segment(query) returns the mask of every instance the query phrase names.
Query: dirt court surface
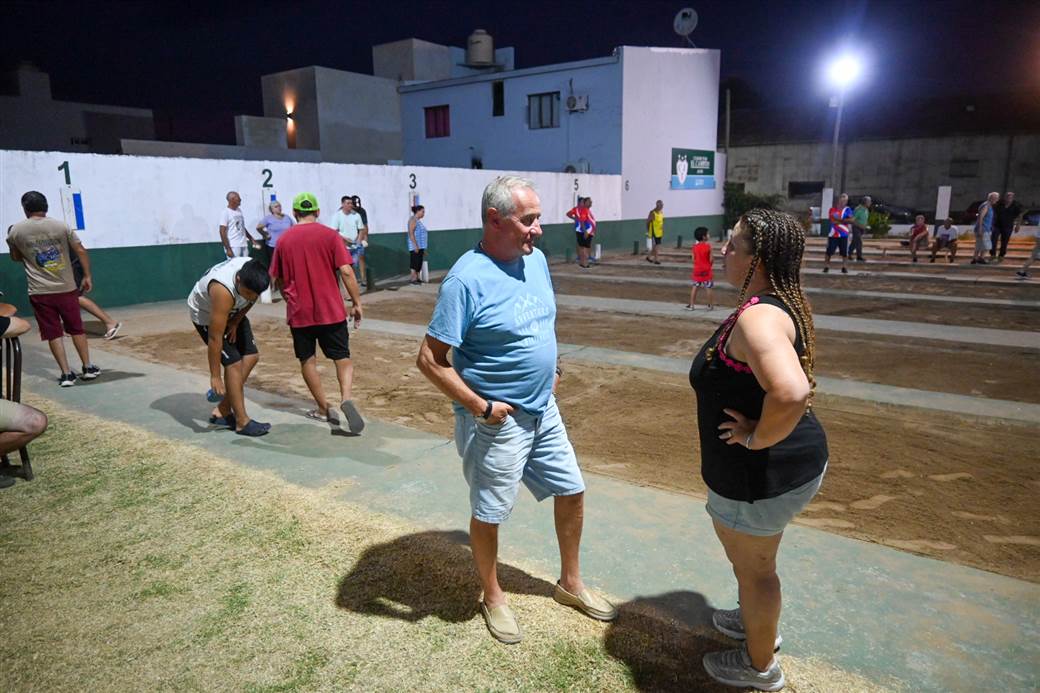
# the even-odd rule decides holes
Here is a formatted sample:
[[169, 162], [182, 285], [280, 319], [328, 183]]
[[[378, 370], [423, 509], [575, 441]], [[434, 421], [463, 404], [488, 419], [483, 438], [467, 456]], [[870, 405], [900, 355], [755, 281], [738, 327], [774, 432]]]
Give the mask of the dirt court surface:
[[[1040, 579], [1040, 520], [1033, 501], [1040, 488], [1035, 456], [1037, 427], [968, 422], [954, 415], [819, 396], [815, 408], [830, 437], [830, 469], [821, 493], [798, 522], [829, 531], [1033, 581]], [[584, 470], [686, 493], [703, 494], [705, 490], [699, 476], [694, 397], [685, 377], [648, 370], [569, 363], [559, 394], [561, 407]], [[363, 329], [351, 337], [357, 372], [354, 395], [364, 414], [447, 437], [452, 434], [451, 404], [414, 368], [417, 340], [380, 335]], [[278, 320], [257, 319], [253, 324], [262, 359], [249, 386], [308, 400], [286, 326]], [[104, 346], [150, 360], [205, 374], [204, 346], [195, 334], [183, 330], [166, 334], [126, 337]], [[368, 317], [401, 319], [391, 308], [412, 299], [403, 292], [399, 301], [369, 303]], [[331, 362], [319, 360], [327, 394], [337, 392]], [[560, 341], [580, 341], [563, 333]], [[200, 419], [208, 405], [200, 399]]]
[[[836, 316], [900, 321], [944, 325], [954, 325], [1030, 331], [1040, 329], [1040, 310], [1005, 306], [986, 306], [858, 297], [834, 296], [811, 292], [809, 299], [815, 313]], [[595, 270], [586, 279], [554, 278], [554, 286], [558, 293], [657, 301], [687, 305], [691, 287], [629, 283], [622, 285], [612, 281], [596, 281]], [[722, 306], [736, 306], [737, 292], [719, 278], [716, 273], [715, 304]], [[707, 301], [707, 293], [702, 289], [698, 294], [698, 305], [703, 308]], [[1038, 291], [1035, 299], [1040, 300]]]
[[[903, 339], [898, 345], [881, 336], [820, 331], [817, 335], [817, 372], [821, 375], [882, 384], [1016, 401], [1040, 402], [1040, 351], [923, 340]], [[598, 311], [558, 308], [557, 335], [560, 342], [595, 346], [692, 360], [694, 354], [717, 326], [709, 321], [677, 318], [647, 317]], [[436, 298], [429, 294], [400, 293], [400, 300], [382, 301], [369, 306], [367, 315], [374, 318], [419, 324], [428, 324]], [[593, 282], [583, 282], [572, 293], [592, 293]], [[922, 355], [925, 360], [938, 364], [933, 369], [920, 361], [908, 358], [908, 354]], [[622, 288], [615, 285], [599, 285], [617, 292]]]
[[[932, 281], [880, 276], [842, 275], [838, 269], [827, 274], [811, 268], [803, 273], [802, 279], [806, 287], [826, 287], [848, 290], [876, 291], [961, 296], [998, 299], [1040, 300], [1040, 281], [1034, 280], [1012, 284], [977, 286], [970, 282]], [[650, 266], [646, 262], [628, 261], [623, 257], [610, 256], [603, 258], [608, 264], [597, 266], [588, 271], [591, 277], [600, 274], [619, 276], [642, 276], [688, 280], [692, 265], [688, 262], [684, 265], [674, 264], [658, 266]], [[581, 272], [575, 264], [553, 263], [551, 268], [555, 271]], [[1000, 278], [1009, 279], [1014, 277], [1013, 270], [1020, 269], [1020, 265], [1006, 267]], [[716, 258], [715, 273], [717, 284], [724, 284], [720, 262]], [[872, 267], [872, 263], [854, 266], [855, 271], [868, 270]]]

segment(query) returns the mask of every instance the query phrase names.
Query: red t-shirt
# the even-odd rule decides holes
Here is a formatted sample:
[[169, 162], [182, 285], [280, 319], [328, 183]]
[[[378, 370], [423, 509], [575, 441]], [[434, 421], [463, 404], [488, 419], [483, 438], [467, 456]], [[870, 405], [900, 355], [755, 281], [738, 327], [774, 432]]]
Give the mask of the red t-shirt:
[[319, 223], [296, 224], [279, 238], [270, 267], [270, 275], [283, 281], [282, 295], [286, 301], [287, 322], [292, 328], [340, 323], [346, 319], [346, 312], [338, 282], [337, 267], [352, 264], [352, 258], [339, 234], [332, 229]]
[[709, 242], [703, 241], [695, 243], [692, 247], [693, 271], [690, 278], [694, 281], [711, 281], [713, 277], [711, 258], [712, 258], [712, 248]]
[[915, 224], [911, 227], [910, 234], [911, 239], [923, 234], [928, 235], [928, 227], [925, 223], [919, 226]]

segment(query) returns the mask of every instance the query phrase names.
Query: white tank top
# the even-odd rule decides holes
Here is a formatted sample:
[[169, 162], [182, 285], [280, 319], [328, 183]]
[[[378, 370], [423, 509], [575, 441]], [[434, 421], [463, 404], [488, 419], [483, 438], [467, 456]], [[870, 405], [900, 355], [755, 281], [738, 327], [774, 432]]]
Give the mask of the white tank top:
[[250, 303], [237, 292], [235, 284], [236, 273], [251, 259], [247, 257], [234, 257], [214, 266], [197, 282], [189, 295], [187, 302], [191, 319], [196, 325], [209, 326], [211, 314], [211, 299], [209, 293], [209, 286], [211, 282], [216, 281], [228, 289], [233, 297], [234, 305], [231, 316], [247, 307]]

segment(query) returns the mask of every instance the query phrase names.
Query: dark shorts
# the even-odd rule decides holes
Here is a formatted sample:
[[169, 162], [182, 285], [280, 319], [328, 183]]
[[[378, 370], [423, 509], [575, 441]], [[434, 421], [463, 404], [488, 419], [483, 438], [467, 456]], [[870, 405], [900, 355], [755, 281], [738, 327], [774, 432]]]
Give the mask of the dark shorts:
[[77, 295], [84, 295], [81, 286], [84, 274], [81, 264], [77, 261], [73, 261], [72, 264], [74, 279], [77, 289]]
[[848, 253], [848, 237], [828, 237], [827, 243], [826, 254], [828, 257], [833, 255], [837, 251], [841, 257], [847, 257]]
[[[243, 318], [236, 330], [234, 342], [229, 342], [225, 335], [221, 349], [221, 364], [226, 367], [241, 361], [244, 356], [257, 354], [258, 351], [248, 318]], [[193, 323], [204, 342], [208, 345], [209, 337], [209, 327]]]
[[316, 352], [316, 343], [320, 346], [323, 354], [333, 361], [350, 358], [348, 326], [346, 320], [338, 323], [303, 327], [289, 327], [292, 335], [295, 355], [300, 361], [304, 361], [314, 356]]
[[579, 247], [587, 248], [591, 248], [592, 240], [592, 235], [586, 235], [580, 232], [576, 232], [576, 242]]
[[651, 235], [653, 245], [660, 245], [663, 239], [663, 236], [655, 236]]
[[84, 334], [84, 330], [78, 300], [78, 290], [54, 294], [37, 294], [29, 297], [38, 325], [41, 339], [45, 341], [62, 338], [63, 332], [71, 335], [79, 335]]

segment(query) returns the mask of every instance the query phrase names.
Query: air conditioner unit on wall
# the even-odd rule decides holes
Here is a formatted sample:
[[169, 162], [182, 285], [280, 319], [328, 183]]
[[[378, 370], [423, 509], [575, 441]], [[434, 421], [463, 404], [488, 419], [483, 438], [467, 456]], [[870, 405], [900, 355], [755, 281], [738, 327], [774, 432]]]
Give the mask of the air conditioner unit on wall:
[[582, 112], [588, 110], [589, 106], [589, 99], [588, 95], [569, 95], [566, 100], [566, 107], [569, 112]]

